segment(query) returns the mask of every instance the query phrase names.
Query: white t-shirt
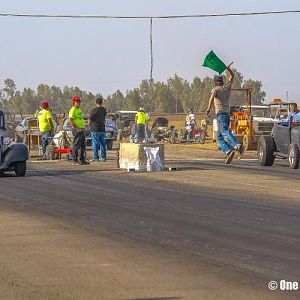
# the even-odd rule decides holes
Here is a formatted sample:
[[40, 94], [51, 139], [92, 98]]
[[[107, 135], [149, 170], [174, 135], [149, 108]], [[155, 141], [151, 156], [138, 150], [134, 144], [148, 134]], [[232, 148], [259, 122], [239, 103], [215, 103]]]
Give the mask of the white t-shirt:
[[192, 113], [190, 113], [186, 118], [186, 125], [190, 125], [195, 124], [195, 115]]

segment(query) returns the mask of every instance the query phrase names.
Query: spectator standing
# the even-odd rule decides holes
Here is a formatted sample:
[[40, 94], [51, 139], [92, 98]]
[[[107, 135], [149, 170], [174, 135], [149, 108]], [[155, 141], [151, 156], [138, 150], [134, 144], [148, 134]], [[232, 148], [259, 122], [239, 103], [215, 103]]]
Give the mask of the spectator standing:
[[42, 109], [37, 113], [39, 128], [40, 131], [42, 136], [42, 159], [45, 160], [46, 158], [46, 150], [49, 143], [49, 141], [52, 137], [52, 133], [54, 128], [53, 119], [51, 112], [49, 110], [49, 106], [47, 101], [43, 101], [41, 105]]
[[185, 127], [184, 129], [183, 140], [184, 140], [188, 139], [189, 141], [192, 137], [192, 132], [195, 127], [196, 124], [195, 115], [192, 108], [189, 108], [186, 117]]
[[190, 125], [192, 130], [193, 129], [194, 129], [196, 124], [195, 115], [193, 112], [193, 110], [191, 107], [188, 111], [186, 119], [186, 125]]
[[106, 151], [105, 128], [105, 119], [107, 115], [107, 111], [106, 110], [103, 106], [103, 99], [104, 98], [100, 97], [96, 99], [96, 107], [92, 109], [90, 113], [89, 120], [89, 124], [91, 131], [92, 140], [93, 156], [93, 160], [91, 161], [99, 161], [99, 150], [101, 150], [101, 156], [100, 161], [105, 162], [106, 160]]
[[[86, 155], [86, 146], [84, 130], [85, 130], [85, 121], [83, 117], [82, 112], [80, 108], [81, 101], [79, 97], [75, 95], [72, 99], [73, 103], [73, 107], [70, 109], [69, 114], [69, 122], [73, 129], [72, 132], [74, 137], [73, 142], [72, 157], [73, 155], [73, 165], [82, 165], [89, 164], [85, 157]], [[80, 152], [80, 158], [78, 157]]]
[[298, 109], [297, 103], [294, 103], [290, 104], [290, 111], [288, 115], [286, 120], [287, 122], [292, 121], [290, 122], [300, 123], [300, 111]]
[[136, 143], [138, 143], [142, 142], [145, 138], [145, 132], [146, 124], [148, 120], [148, 118], [143, 107], [140, 107], [139, 111], [138, 112], [135, 117], [136, 131]]

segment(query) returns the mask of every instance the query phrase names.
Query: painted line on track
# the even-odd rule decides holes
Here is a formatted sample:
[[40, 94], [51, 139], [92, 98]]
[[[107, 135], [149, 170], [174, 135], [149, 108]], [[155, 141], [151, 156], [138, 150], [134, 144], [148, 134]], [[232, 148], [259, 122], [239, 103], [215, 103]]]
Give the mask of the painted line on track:
[[[188, 159], [177, 159], [167, 158], [164, 160], [169, 161], [180, 161], [184, 162], [195, 161], [223, 161], [223, 163], [225, 159], [223, 158], [193, 158], [186, 160]], [[257, 159], [240, 159], [242, 160], [238, 160], [241, 161], [257, 161]]]

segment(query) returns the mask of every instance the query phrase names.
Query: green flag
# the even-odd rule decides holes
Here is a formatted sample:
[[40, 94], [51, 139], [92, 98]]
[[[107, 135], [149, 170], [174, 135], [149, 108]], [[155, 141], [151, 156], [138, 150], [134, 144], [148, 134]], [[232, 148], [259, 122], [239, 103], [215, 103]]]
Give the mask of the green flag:
[[203, 64], [204, 67], [207, 67], [219, 73], [220, 74], [227, 68], [225, 64], [219, 59], [213, 51], [210, 51], [206, 57], [205, 58]]

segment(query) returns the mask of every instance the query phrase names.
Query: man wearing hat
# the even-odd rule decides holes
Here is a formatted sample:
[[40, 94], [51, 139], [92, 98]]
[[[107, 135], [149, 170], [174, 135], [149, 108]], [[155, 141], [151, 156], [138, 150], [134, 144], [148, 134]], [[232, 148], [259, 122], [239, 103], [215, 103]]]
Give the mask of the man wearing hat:
[[214, 75], [214, 81], [215, 87], [212, 89], [207, 110], [205, 111], [208, 117], [213, 103], [217, 117], [218, 128], [217, 139], [218, 145], [221, 150], [226, 154], [225, 164], [229, 164], [232, 160], [237, 150], [239, 159], [243, 153], [243, 148], [241, 144], [240, 145], [229, 129], [230, 119], [229, 110], [230, 112], [229, 103], [229, 99], [232, 85], [234, 77], [234, 74], [229, 65], [227, 69], [229, 73], [229, 81], [227, 85], [224, 85], [223, 81], [223, 77], [219, 75]]
[[[73, 143], [72, 155], [73, 157], [73, 165], [77, 165], [81, 164], [82, 165], [89, 164], [89, 163], [85, 158], [86, 145], [85, 138], [84, 130], [85, 128], [85, 121], [82, 114], [80, 107], [81, 100], [78, 96], [74, 96], [72, 99], [73, 103], [73, 107], [70, 109], [69, 114], [69, 122], [73, 129], [72, 131], [74, 136]], [[78, 158], [80, 152], [80, 157], [78, 161]]]
[[39, 129], [41, 133], [42, 137], [42, 152], [43, 154], [42, 159], [45, 160], [46, 158], [46, 149], [50, 139], [51, 139], [53, 130], [54, 129], [53, 118], [52, 114], [49, 110], [49, 106], [47, 101], [41, 102], [41, 106], [42, 110], [37, 113], [38, 121], [39, 125]]
[[146, 123], [148, 120], [148, 118], [143, 107], [140, 107], [139, 111], [138, 112], [135, 117], [136, 129], [136, 142], [138, 143], [142, 142], [145, 138], [145, 129]]

